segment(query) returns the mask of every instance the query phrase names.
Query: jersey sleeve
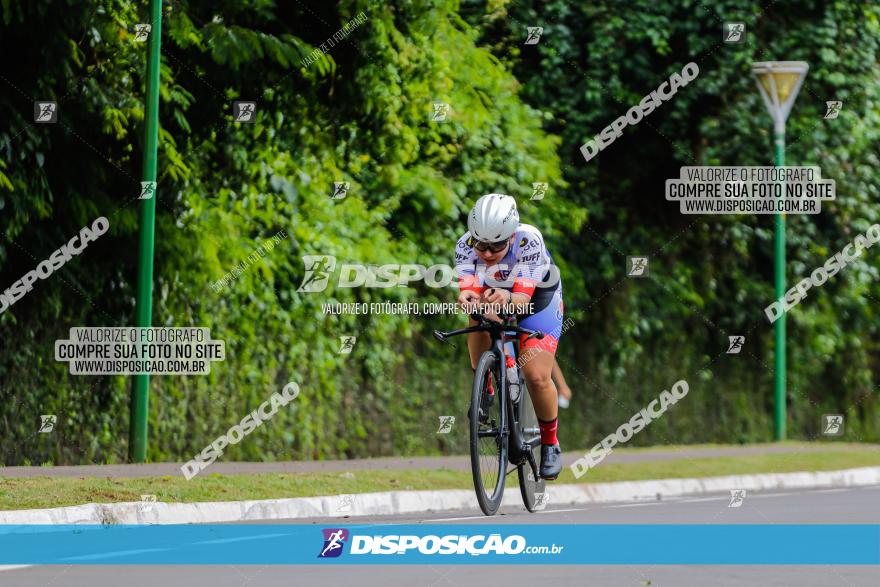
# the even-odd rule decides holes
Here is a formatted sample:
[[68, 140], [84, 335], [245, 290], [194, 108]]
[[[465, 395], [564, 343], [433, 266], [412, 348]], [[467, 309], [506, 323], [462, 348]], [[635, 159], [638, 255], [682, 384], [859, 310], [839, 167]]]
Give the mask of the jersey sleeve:
[[476, 266], [477, 256], [473, 249], [473, 241], [468, 231], [457, 241], [454, 252], [455, 262], [455, 269], [458, 280], [460, 291], [472, 291], [478, 294], [482, 293], [483, 287], [482, 281], [476, 270]]
[[547, 267], [549, 261], [542, 235], [537, 229], [529, 225], [523, 225], [521, 233], [516, 235], [517, 247], [515, 260], [516, 264], [513, 273], [513, 283], [512, 292], [525, 294], [531, 298]]

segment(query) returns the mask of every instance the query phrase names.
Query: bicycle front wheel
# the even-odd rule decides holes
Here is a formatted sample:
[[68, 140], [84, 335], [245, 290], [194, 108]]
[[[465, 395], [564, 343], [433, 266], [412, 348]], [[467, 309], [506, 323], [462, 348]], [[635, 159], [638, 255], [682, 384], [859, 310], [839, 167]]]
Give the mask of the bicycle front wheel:
[[[507, 458], [507, 449], [506, 442], [502, 435], [502, 416], [503, 404], [501, 397], [499, 363], [497, 356], [492, 351], [486, 351], [481, 357], [475, 370], [475, 374], [470, 411], [470, 452], [474, 485], [479, 505], [485, 515], [490, 516], [496, 513], [502, 501], [505, 481], [505, 469]], [[489, 393], [489, 384], [491, 380], [494, 394]]]

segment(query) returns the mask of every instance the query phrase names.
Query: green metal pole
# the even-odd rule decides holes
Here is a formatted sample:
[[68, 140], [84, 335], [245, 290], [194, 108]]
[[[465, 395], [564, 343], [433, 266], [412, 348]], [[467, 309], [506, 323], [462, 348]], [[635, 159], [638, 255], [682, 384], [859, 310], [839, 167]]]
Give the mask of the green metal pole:
[[[774, 384], [775, 408], [774, 412], [775, 430], [775, 441], [783, 441], [786, 436], [786, 336], [786, 316], [784, 312], [775, 323], [775, 361]], [[775, 214], [775, 221], [774, 257], [775, 275], [775, 291], [777, 300], [784, 298], [786, 288], [785, 263], [785, 245], [786, 231], [784, 214]], [[774, 138], [775, 166], [785, 166], [785, 132], [783, 124], [781, 129], [776, 130]]]
[[[158, 122], [160, 71], [160, 52], [162, 5], [161, 0], [150, 0], [150, 23], [152, 28], [149, 34], [149, 51], [147, 65], [143, 167], [143, 181], [156, 182], [157, 170]], [[150, 198], [141, 200], [139, 227], [139, 248], [136, 311], [136, 326], [141, 327], [151, 327], [155, 218], [155, 201], [158, 194], [158, 188]], [[130, 410], [129, 455], [131, 462], [145, 463], [147, 444], [149, 374], [134, 375]]]

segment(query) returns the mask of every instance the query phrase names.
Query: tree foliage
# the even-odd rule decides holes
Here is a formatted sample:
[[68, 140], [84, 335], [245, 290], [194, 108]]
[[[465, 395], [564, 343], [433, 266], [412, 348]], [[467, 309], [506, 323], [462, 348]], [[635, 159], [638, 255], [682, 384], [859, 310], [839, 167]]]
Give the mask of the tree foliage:
[[[463, 434], [435, 435], [439, 415], [464, 415], [469, 375], [465, 350], [435, 343], [429, 331], [459, 323], [453, 317], [326, 315], [324, 302], [453, 301], [454, 288], [329, 289], [323, 294], [300, 294], [305, 255], [334, 255], [338, 262], [448, 264], [466, 212], [481, 193], [503, 192], [518, 196], [523, 220], [540, 227], [562, 269], [567, 313], [578, 321], [563, 339], [559, 358], [577, 396], [560, 429], [568, 446], [591, 445], [678, 378], [692, 380], [691, 396], [634, 442], [748, 441], [769, 439], [772, 392], [772, 333], [761, 311], [772, 298], [772, 230], [768, 216], [685, 217], [663, 198], [663, 182], [685, 164], [769, 165], [769, 122], [748, 72], [751, 60], [806, 59], [812, 69], [788, 125], [790, 164], [816, 164], [837, 182], [838, 199], [816, 217], [789, 217], [789, 277], [805, 275], [878, 218], [878, 9], [861, 3], [798, 1], [796, 10], [741, 1], [656, 3], [476, 2], [307, 2], [175, 0], [164, 4], [154, 325], [205, 326], [226, 343], [228, 357], [206, 377], [153, 377], [150, 401], [150, 459], [188, 459], [289, 381], [300, 384], [300, 397], [223, 457], [230, 459], [292, 459], [464, 451]], [[0, 78], [4, 124], [0, 125], [0, 287], [6, 288], [97, 216], [110, 218], [110, 232], [0, 316], [0, 448], [5, 463], [122, 461], [127, 451], [129, 381], [122, 377], [74, 377], [53, 356], [53, 343], [72, 327], [130, 325], [134, 317], [146, 44], [134, 40], [134, 24], [147, 21], [146, 3], [70, 0], [61, 11], [50, 2], [3, 1], [0, 46], [10, 56]], [[876, 251], [813, 293], [789, 316], [791, 432], [798, 437], [814, 436], [820, 413], [845, 411], [851, 438], [876, 441]], [[691, 59], [700, 65], [700, 77], [588, 164], [577, 148]], [[280, 229], [290, 237], [217, 293], [211, 286]], [[307, 67], [302, 61], [362, 11], [368, 19]], [[651, 254], [651, 278], [639, 281], [623, 278], [626, 255]], [[740, 47], [720, 43], [722, 20], [746, 21], [749, 41]], [[34, 100], [57, 100], [60, 120], [55, 126], [32, 123]], [[232, 101], [257, 101], [255, 124], [233, 123]], [[747, 335], [743, 355], [726, 356], [727, 333]], [[60, 416], [56, 434], [36, 434], [40, 413]], [[845, 102], [838, 120], [822, 120], [825, 99]], [[544, 26], [539, 45], [522, 45], [526, 26]], [[353, 354], [339, 355], [339, 336], [358, 336]], [[545, 200], [530, 200], [533, 181], [551, 185]], [[447, 121], [432, 121], [433, 103], [450, 104]], [[351, 184], [346, 199], [328, 197], [339, 180]]]
[[[521, 80], [523, 100], [554, 114], [544, 128], [562, 138], [560, 155], [567, 185], [560, 196], [588, 210], [590, 223], [564, 238], [571, 245], [562, 253], [584, 281], [576, 301], [565, 306], [580, 319], [562, 350], [586, 400], [564, 428], [571, 443], [586, 435], [595, 440], [612, 431], [605, 422], [619, 422], [682, 377], [694, 383], [688, 401], [676, 406], [676, 416], [653, 425], [636, 442], [771, 440], [772, 436], [773, 330], [762, 311], [773, 299], [773, 219], [769, 216], [686, 216], [664, 198], [665, 179], [677, 178], [683, 165], [773, 165], [772, 126], [749, 70], [752, 61], [806, 60], [811, 68], [787, 124], [787, 164], [817, 166], [837, 184], [837, 201], [825, 203], [820, 216], [787, 216], [787, 283], [792, 286], [878, 220], [880, 112], [880, 11], [871, 3], [803, 1], [765, 6], [738, 0], [708, 3], [689, 1], [658, 3], [643, 0], [622, 6], [615, 2], [495, 2], [486, 6], [466, 5], [468, 20], [483, 31], [481, 39]], [[876, 317], [878, 253], [872, 250], [832, 280], [814, 291], [788, 315], [788, 375], [789, 431], [797, 437], [817, 438], [822, 413], [845, 413], [851, 439], [870, 440], [878, 438]], [[699, 64], [699, 77], [587, 163], [577, 149], [690, 61]], [[650, 255], [650, 279], [624, 280], [625, 255]], [[722, 43], [723, 22], [745, 22], [747, 40], [742, 44]], [[740, 355], [725, 355], [730, 335], [746, 335], [746, 346]], [[845, 109], [838, 119], [823, 119], [828, 100], [842, 100]], [[523, 46], [526, 27], [543, 26], [539, 44]]]

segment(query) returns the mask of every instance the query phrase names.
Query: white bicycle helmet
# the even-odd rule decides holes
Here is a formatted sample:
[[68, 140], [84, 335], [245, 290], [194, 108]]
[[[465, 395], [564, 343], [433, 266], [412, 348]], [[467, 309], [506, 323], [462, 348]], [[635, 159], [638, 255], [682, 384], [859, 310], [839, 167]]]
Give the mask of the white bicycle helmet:
[[497, 242], [509, 238], [516, 230], [519, 225], [519, 217], [515, 199], [508, 195], [493, 193], [482, 196], [475, 204], [468, 217], [468, 228], [471, 234], [476, 240], [486, 242]]

